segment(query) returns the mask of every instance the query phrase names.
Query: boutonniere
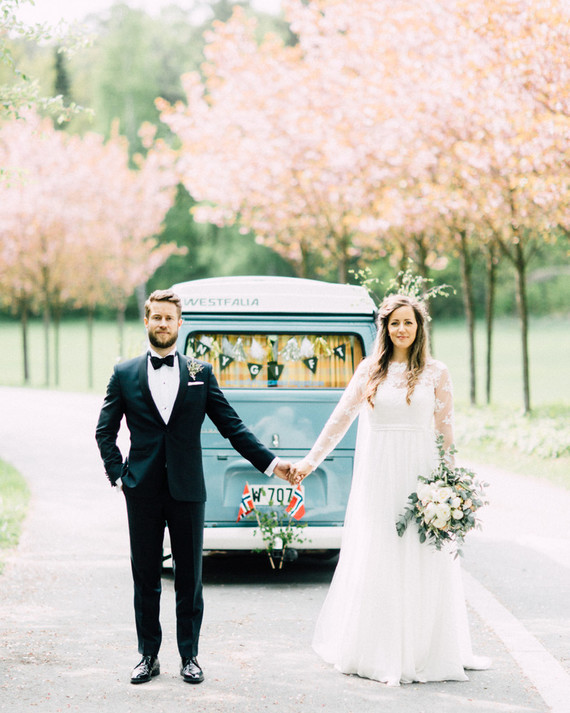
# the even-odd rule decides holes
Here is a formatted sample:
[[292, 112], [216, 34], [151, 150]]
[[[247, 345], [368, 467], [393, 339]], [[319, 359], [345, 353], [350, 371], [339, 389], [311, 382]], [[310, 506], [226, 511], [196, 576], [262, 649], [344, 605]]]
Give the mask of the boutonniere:
[[190, 378], [193, 380], [195, 380], [198, 373], [203, 369], [203, 365], [194, 359], [188, 359], [187, 362], [187, 366]]

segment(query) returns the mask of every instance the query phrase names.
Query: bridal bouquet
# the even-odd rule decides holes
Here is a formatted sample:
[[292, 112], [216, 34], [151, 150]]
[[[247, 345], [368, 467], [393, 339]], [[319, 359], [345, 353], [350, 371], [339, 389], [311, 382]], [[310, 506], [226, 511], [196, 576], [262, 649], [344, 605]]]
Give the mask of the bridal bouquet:
[[[474, 528], [481, 528], [475, 512], [487, 503], [484, 489], [488, 485], [478, 481], [474, 472], [467, 469], [450, 466], [443, 445], [443, 438], [440, 434], [437, 440], [439, 455], [439, 461], [428, 477], [419, 476], [417, 490], [408, 497], [408, 504], [396, 524], [398, 535], [402, 537], [410, 521], [415, 521], [418, 527], [420, 542], [427, 542], [440, 550], [445, 543], [450, 542], [456, 546], [456, 555], [462, 555], [461, 546], [467, 533]], [[452, 445], [448, 452], [448, 456], [453, 455], [456, 451]]]

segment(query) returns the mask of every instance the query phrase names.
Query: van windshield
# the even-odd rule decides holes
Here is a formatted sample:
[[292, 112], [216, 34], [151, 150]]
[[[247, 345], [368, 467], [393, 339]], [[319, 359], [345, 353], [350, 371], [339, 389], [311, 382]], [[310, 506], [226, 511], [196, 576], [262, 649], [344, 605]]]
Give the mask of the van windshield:
[[354, 334], [232, 333], [194, 333], [188, 335], [185, 348], [186, 355], [211, 363], [220, 386], [224, 388], [345, 388], [363, 356], [363, 349], [360, 337]]

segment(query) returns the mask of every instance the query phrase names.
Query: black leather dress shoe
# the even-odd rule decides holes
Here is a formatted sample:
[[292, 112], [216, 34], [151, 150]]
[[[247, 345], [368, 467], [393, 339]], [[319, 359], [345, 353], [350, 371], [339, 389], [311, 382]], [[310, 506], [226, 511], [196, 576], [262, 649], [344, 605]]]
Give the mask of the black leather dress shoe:
[[204, 674], [195, 657], [182, 657], [180, 673], [184, 680], [186, 682], [194, 684], [201, 683], [204, 679]]
[[151, 678], [160, 674], [160, 664], [157, 656], [143, 656], [140, 662], [133, 670], [131, 676], [131, 684], [137, 684], [147, 682], [151, 680]]

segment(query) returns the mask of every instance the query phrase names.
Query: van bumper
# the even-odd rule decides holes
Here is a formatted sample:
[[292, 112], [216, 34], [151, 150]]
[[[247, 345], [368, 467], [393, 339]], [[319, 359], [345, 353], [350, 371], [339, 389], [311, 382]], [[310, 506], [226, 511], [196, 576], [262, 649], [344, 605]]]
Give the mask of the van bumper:
[[[203, 547], [204, 551], [219, 550], [245, 550], [264, 549], [264, 543], [258, 527], [204, 527], [204, 543]], [[297, 550], [340, 550], [343, 526], [308, 526], [302, 529], [304, 541], [300, 543], [296, 542], [291, 546]]]

